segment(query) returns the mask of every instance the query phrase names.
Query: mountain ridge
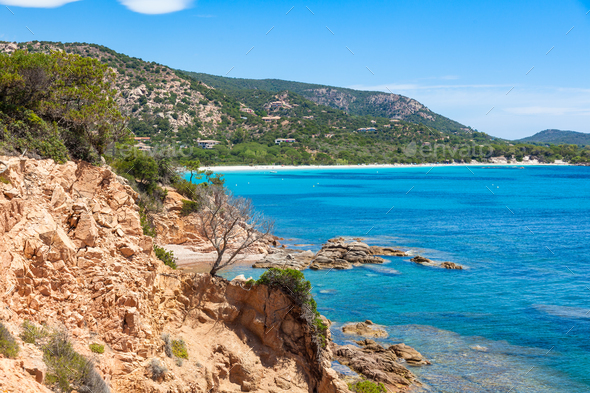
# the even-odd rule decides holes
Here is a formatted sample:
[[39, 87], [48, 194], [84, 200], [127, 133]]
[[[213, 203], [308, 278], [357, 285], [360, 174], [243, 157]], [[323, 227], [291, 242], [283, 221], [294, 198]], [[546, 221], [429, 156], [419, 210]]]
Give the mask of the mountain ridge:
[[182, 71], [200, 81], [216, 88], [229, 92], [235, 92], [241, 90], [263, 90], [276, 93], [287, 90], [298, 94], [318, 104], [342, 110], [352, 115], [382, 117], [392, 119], [397, 119], [422, 124], [443, 131], [459, 133], [458, 132], [470, 130], [471, 128], [432, 111], [423, 104], [412, 98], [398, 94], [364, 90], [358, 90], [349, 88], [303, 82], [274, 79], [258, 79], [236, 78], [186, 71]]
[[516, 141], [521, 142], [544, 143], [564, 144], [589, 145], [590, 143], [590, 134], [576, 131], [552, 129], [547, 129], [534, 134], [534, 135], [516, 140]]

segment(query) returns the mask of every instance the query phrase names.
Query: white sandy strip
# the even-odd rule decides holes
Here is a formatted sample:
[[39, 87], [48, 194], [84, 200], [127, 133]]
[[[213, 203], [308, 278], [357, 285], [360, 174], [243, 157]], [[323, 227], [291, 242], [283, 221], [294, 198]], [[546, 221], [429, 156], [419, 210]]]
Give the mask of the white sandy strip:
[[289, 165], [275, 165], [233, 166], [211, 166], [201, 168], [203, 169], [218, 172], [253, 171], [268, 171], [291, 170], [310, 170], [319, 169], [323, 170], [354, 169], [379, 168], [393, 168], [442, 167], [472, 166], [483, 167], [504, 167], [547, 166], [566, 166], [571, 164], [565, 163], [550, 163], [525, 162], [513, 164], [499, 163], [480, 163], [458, 164], [418, 164], [414, 165], [408, 164], [377, 164], [355, 165], [297, 165], [293, 166]]
[[[163, 247], [169, 251], [173, 251], [174, 255], [177, 259], [177, 266], [180, 268], [187, 268], [207, 266], [211, 266], [217, 257], [215, 252], [204, 253], [202, 252], [197, 252], [191, 249], [191, 246], [170, 244]], [[236, 258], [236, 265], [251, 265], [265, 256], [264, 254], [248, 254], [246, 255], [241, 255]], [[225, 261], [228, 258], [224, 258]]]

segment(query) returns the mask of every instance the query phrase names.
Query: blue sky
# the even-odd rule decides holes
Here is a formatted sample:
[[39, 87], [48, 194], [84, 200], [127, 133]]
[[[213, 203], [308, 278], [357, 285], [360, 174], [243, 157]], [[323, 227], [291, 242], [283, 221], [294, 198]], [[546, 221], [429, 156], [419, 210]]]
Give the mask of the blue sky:
[[417, 99], [434, 111], [490, 134], [511, 139], [526, 136], [547, 128], [554, 128], [590, 132], [590, 12], [590, 0], [528, 1], [314, 1], [278, 1], [102, 0], [0, 0], [0, 40], [11, 41], [39, 40], [98, 43], [129, 55], [187, 70], [222, 75], [249, 78], [275, 78], [398, 93]]

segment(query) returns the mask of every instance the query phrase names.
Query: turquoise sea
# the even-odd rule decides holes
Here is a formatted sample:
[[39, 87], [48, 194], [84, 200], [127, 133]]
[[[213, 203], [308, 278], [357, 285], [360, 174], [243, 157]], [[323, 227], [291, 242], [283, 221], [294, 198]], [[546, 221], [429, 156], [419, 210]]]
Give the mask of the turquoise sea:
[[[466, 266], [465, 271], [452, 271], [415, 265], [406, 258], [390, 257], [385, 265], [368, 265], [345, 271], [305, 271], [321, 313], [334, 322], [332, 330], [336, 341], [341, 343], [351, 339], [342, 335], [337, 328], [343, 323], [368, 319], [385, 326], [389, 333], [386, 343], [404, 342], [414, 347], [432, 361], [432, 366], [412, 368], [432, 392], [589, 392], [590, 386], [590, 168], [545, 166], [499, 167], [472, 166], [468, 167], [440, 167], [329, 169], [226, 172], [226, 183], [235, 194], [251, 198], [258, 209], [276, 220], [276, 233], [288, 247], [317, 250], [327, 239], [338, 236], [363, 237], [368, 244], [398, 247], [437, 261], [451, 261]], [[256, 277], [263, 271], [249, 268], [235, 268], [224, 273], [229, 279], [240, 273]]]

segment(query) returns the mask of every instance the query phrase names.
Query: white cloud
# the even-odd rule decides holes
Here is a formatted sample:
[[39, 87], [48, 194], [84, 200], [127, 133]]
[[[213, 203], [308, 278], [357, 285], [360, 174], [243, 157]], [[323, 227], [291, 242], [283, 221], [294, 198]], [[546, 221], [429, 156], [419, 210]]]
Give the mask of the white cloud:
[[54, 8], [62, 6], [69, 3], [78, 1], [80, 0], [0, 0], [0, 4], [4, 5], [13, 6], [23, 7], [38, 8]]
[[119, 0], [119, 2], [131, 10], [139, 13], [148, 14], [162, 14], [180, 11], [190, 7], [195, 0]]

